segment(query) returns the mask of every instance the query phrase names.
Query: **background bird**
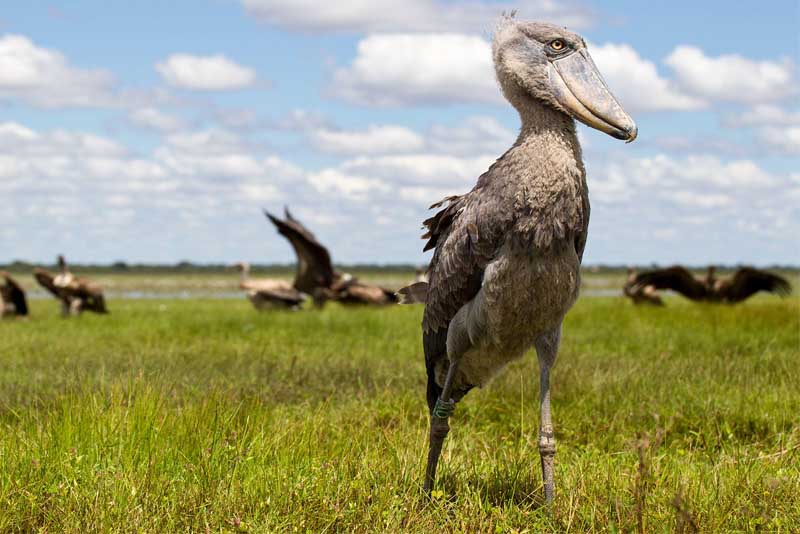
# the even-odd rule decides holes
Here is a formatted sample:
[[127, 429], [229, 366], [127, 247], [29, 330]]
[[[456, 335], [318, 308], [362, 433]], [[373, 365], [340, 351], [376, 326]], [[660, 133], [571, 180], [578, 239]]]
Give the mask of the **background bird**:
[[383, 305], [398, 302], [394, 291], [380, 286], [363, 282], [346, 273], [341, 273], [334, 270], [328, 249], [318, 241], [314, 234], [298, 220], [286, 208], [284, 221], [264, 210], [264, 214], [275, 226], [279, 233], [289, 241], [295, 252], [298, 264], [294, 285], [296, 289], [312, 296], [316, 306], [321, 306], [329, 299], [345, 304], [364, 304]]
[[250, 268], [249, 263], [238, 263], [236, 266], [240, 273], [240, 279], [239, 288], [246, 291], [247, 297], [257, 310], [280, 309], [299, 309], [305, 298], [304, 294], [299, 291], [288, 281], [273, 279], [253, 279], [249, 278]]
[[716, 270], [714, 266], [710, 266], [705, 277], [696, 277], [685, 268], [680, 266], [671, 267], [643, 272], [636, 276], [635, 287], [651, 286], [659, 290], [671, 290], [681, 294], [687, 298], [694, 301], [720, 302], [733, 304], [741, 302], [761, 291], [777, 294], [784, 297], [789, 295], [792, 290], [791, 284], [783, 277], [761, 270], [750, 267], [743, 267], [736, 270], [731, 276], [718, 279], [715, 274]]
[[623, 287], [623, 294], [630, 299], [635, 305], [646, 304], [657, 306], [664, 306], [663, 301], [654, 286], [650, 284], [644, 285], [637, 284], [637, 274], [635, 268], [629, 267], [626, 281]]
[[273, 224], [281, 235], [287, 239], [295, 252], [297, 263], [296, 273], [293, 285], [296, 289], [313, 297], [316, 306], [322, 305], [328, 297], [324, 291], [342, 276], [334, 271], [329, 252], [305, 226], [292, 216], [287, 206], [284, 211], [285, 219], [281, 219], [264, 210], [264, 214]]
[[504, 16], [495, 33], [492, 46], [495, 69], [503, 94], [521, 115], [521, 131], [514, 145], [480, 176], [475, 187], [465, 195], [451, 196], [432, 206], [443, 208], [425, 223], [427, 243], [424, 250], [435, 249], [429, 269], [429, 283], [417, 282], [400, 294], [409, 301], [424, 300], [423, 341], [428, 379], [427, 398], [431, 416], [429, 452], [425, 480], [426, 491], [434, 485], [436, 467], [455, 404], [474, 386], [483, 386], [506, 365], [535, 345], [540, 365], [540, 421], [539, 446], [546, 502], [553, 501], [555, 441], [550, 409], [550, 370], [557, 356], [563, 318], [579, 295], [580, 265], [587, 237], [589, 203], [585, 172], [574, 119], [619, 139], [633, 141], [637, 134], [636, 126], [609, 91], [579, 35], [552, 24], [519, 21]]
[[44, 269], [38, 268], [34, 269], [34, 277], [36, 281], [62, 303], [62, 315], [79, 315], [84, 311], [90, 311], [100, 314], [108, 313], [102, 288], [97, 284], [85, 278], [79, 278], [70, 272], [65, 259], [63, 255], [59, 255], [57, 261], [59, 269], [59, 273], [55, 275]]
[[11, 276], [7, 271], [0, 271], [0, 317], [19, 317], [28, 315], [28, 308], [25, 291]]

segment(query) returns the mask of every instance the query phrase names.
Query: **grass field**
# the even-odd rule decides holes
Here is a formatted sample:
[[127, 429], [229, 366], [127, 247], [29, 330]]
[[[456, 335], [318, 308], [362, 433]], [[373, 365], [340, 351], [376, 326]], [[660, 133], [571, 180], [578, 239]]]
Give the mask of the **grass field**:
[[470, 393], [456, 410], [440, 469], [440, 490], [427, 500], [420, 490], [428, 430], [419, 327], [421, 308], [343, 309], [335, 306], [296, 313], [256, 313], [245, 300], [111, 300], [112, 316], [62, 320], [53, 301], [35, 300], [31, 320], [0, 322], [0, 531], [70, 532], [103, 531], [393, 532], [686, 531], [798, 531], [800, 521], [800, 300], [759, 297], [738, 307], [694, 305], [672, 297], [665, 309], [635, 308], [618, 297], [581, 298], [566, 320], [562, 349], [553, 375], [553, 402], [558, 448], [556, 459], [557, 494], [553, 513], [542, 507], [537, 442], [537, 366], [533, 354], [513, 365], [487, 388]]

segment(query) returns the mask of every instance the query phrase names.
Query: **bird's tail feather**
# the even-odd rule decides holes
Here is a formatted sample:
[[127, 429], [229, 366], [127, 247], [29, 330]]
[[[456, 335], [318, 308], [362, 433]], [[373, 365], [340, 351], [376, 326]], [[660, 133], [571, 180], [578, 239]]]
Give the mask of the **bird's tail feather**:
[[428, 286], [428, 282], [416, 282], [397, 291], [396, 295], [397, 295], [400, 304], [406, 304], [425, 303], [427, 299]]

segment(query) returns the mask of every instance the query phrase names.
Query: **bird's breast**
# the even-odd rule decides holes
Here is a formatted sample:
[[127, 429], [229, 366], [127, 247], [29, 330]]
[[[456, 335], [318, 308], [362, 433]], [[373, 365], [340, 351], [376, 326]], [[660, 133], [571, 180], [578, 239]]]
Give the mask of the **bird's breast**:
[[558, 327], [569, 309], [577, 299], [580, 283], [579, 260], [572, 246], [559, 247], [560, 252], [538, 257], [527, 251], [506, 246], [485, 271], [481, 297], [486, 326], [484, 336], [463, 356], [459, 372], [458, 383], [462, 385], [483, 386], [509, 363], [520, 357], [531, 348], [538, 337]]
[[483, 290], [485, 295], [487, 324], [491, 344], [503, 352], [525, 352], [538, 336], [558, 326], [577, 298], [580, 284], [579, 259], [573, 247], [566, 244], [562, 247], [555, 247], [545, 255], [511, 246], [504, 247], [496, 260], [489, 265], [484, 275]]

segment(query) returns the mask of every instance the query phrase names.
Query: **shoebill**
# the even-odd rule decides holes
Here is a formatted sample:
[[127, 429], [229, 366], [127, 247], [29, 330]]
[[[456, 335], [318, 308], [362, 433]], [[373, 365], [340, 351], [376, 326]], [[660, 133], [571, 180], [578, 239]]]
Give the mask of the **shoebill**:
[[430, 443], [424, 486], [429, 492], [434, 485], [436, 468], [455, 405], [471, 388], [484, 385], [509, 363], [535, 346], [540, 368], [540, 427], [538, 441], [546, 502], [553, 502], [555, 441], [550, 405], [550, 374], [560, 344], [562, 319], [578, 297], [580, 265], [587, 237], [589, 203], [584, 164], [576, 130], [575, 120], [629, 143], [637, 137], [637, 126], [611, 93], [593, 61], [582, 37], [559, 26], [504, 17], [495, 31], [492, 48], [496, 75], [505, 98], [518, 110], [522, 126], [516, 142], [477, 181], [470, 193], [449, 197], [431, 207], [443, 208], [424, 223], [427, 229], [425, 250], [435, 249], [429, 268], [429, 283], [419, 282], [400, 291], [401, 299], [425, 302], [422, 330], [428, 379], [427, 396], [430, 413]]

